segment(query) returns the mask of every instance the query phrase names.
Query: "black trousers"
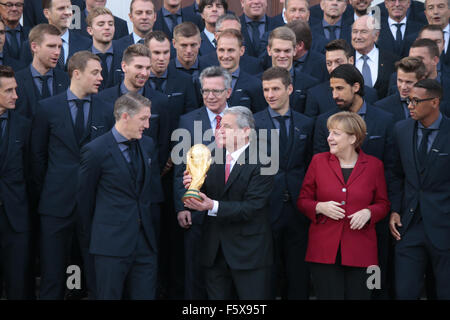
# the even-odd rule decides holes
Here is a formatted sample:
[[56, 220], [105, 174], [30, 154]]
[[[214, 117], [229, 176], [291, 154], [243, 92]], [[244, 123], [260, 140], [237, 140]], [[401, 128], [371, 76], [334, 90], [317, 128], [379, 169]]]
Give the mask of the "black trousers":
[[212, 267], [205, 268], [206, 270], [206, 287], [209, 300], [229, 300], [233, 299], [246, 300], [265, 300], [270, 299], [270, 289], [271, 267], [264, 267], [256, 269], [242, 270], [231, 269], [225, 259], [221, 247], [219, 247], [218, 254]]
[[318, 300], [370, 300], [372, 293], [368, 288], [366, 283], [369, 276], [366, 272], [366, 268], [344, 266], [337, 264], [330, 264], [310, 263], [310, 268], [314, 287]]
[[303, 219], [302, 214], [295, 209], [291, 202], [284, 203], [283, 214], [287, 216], [283, 224], [277, 228], [273, 227], [273, 233], [275, 261], [272, 272], [272, 279], [271, 298], [274, 300], [279, 293], [283, 299], [296, 300], [305, 300], [309, 299], [310, 282], [310, 276], [309, 265], [305, 260], [308, 238], [309, 223]]
[[1, 266], [3, 273], [3, 280], [5, 284], [6, 299], [16, 300], [30, 299], [30, 278], [31, 270], [30, 247], [30, 232], [15, 232], [10, 224], [2, 205], [0, 205], [0, 242]]

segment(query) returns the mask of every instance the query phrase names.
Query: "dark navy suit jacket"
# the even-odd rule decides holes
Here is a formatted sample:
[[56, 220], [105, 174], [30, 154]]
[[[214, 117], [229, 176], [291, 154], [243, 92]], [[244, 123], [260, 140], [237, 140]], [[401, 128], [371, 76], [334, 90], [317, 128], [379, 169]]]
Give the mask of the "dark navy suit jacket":
[[[203, 30], [202, 25], [202, 18], [194, 12], [191, 10], [184, 8], [181, 9], [182, 22], [186, 22], [188, 21], [192, 22], [196, 25], [197, 25], [200, 31], [202, 31]], [[169, 38], [171, 40], [173, 39], [173, 35], [166, 23], [164, 17], [163, 13], [161, 8], [157, 13], [157, 17], [155, 23], [153, 27], [153, 30], [157, 31], [155, 30], [163, 31]]]
[[318, 80], [302, 72], [296, 71], [294, 70], [293, 84], [294, 90], [290, 96], [290, 105], [292, 109], [300, 113], [304, 113], [306, 104], [307, 92], [308, 89], [313, 87], [320, 83]]
[[[69, 53], [68, 58], [66, 61], [66, 67], [67, 69], [67, 64], [71, 56], [73, 56], [77, 52], [85, 50], [90, 50], [93, 41], [89, 39], [78, 34], [77, 32], [70, 30], [69, 41]], [[29, 41], [28, 40], [23, 43], [21, 50], [20, 57], [21, 61], [28, 64], [32, 62], [33, 59], [32, 54], [30, 47]], [[59, 68], [59, 65], [56, 66]]]
[[[408, 119], [397, 123], [394, 129], [395, 150], [397, 151], [396, 164], [394, 169], [395, 185], [395, 195], [391, 197], [392, 210], [399, 213], [401, 217], [402, 226], [399, 230], [402, 236], [406, 233], [414, 215], [419, 206], [426, 235], [438, 250], [450, 250], [450, 203], [449, 199], [450, 181], [450, 155], [450, 119], [443, 115], [438, 134], [427, 156], [423, 170], [418, 167], [415, 154], [417, 149], [416, 138], [416, 132], [417, 122], [412, 119]], [[401, 241], [405, 241], [403, 237]]]
[[6, 38], [5, 39], [4, 48], [3, 46], [4, 57], [9, 57], [15, 60], [19, 60], [20, 58], [20, 51], [23, 45], [24, 46], [25, 45], [25, 41], [29, 40], [28, 39], [30, 29], [25, 27], [22, 27], [22, 31], [20, 34], [20, 39], [18, 56], [13, 56], [10, 52], [9, 44]]
[[[126, 21], [116, 16], [113, 16], [114, 20], [114, 24], [115, 30], [113, 40], [117, 40], [127, 35], [128, 33], [128, 26]], [[86, 17], [85, 10], [81, 10], [81, 21], [80, 29], [72, 29], [77, 32], [81, 35], [88, 38], [92, 38], [87, 31]]]
[[[272, 190], [270, 205], [271, 205], [271, 222], [272, 226], [281, 224], [290, 218], [283, 215], [283, 195], [284, 191], [288, 191], [290, 196], [290, 200], [294, 208], [297, 208], [296, 203], [306, 171], [312, 156], [312, 144], [314, 120], [292, 110], [291, 109], [293, 127], [290, 131], [289, 142], [288, 141], [290, 151], [286, 163], [280, 160], [280, 167], [274, 179], [274, 185], [277, 187]], [[261, 133], [258, 137], [260, 141], [267, 141], [267, 150], [271, 150], [271, 130], [276, 128], [270, 114], [267, 109], [254, 114], [256, 130], [263, 129], [267, 129], [267, 135], [262, 136]], [[308, 220], [302, 215], [300, 215], [306, 223]]]
[[393, 54], [398, 56], [402, 58], [409, 55], [410, 40], [406, 40], [409, 38], [416, 39], [419, 32], [422, 26], [421, 24], [410, 19], [407, 19], [406, 28], [403, 38], [402, 45], [398, 48], [389, 26], [387, 18], [381, 21], [381, 28], [377, 44], [378, 48], [383, 48], [383, 50], [389, 50]]
[[374, 105], [387, 112], [392, 114], [393, 118], [394, 118], [394, 122], [397, 122], [401, 120], [405, 120], [406, 118], [404, 110], [399, 93], [395, 93], [395, 94], [389, 96], [381, 100], [377, 101]]
[[101, 90], [112, 87], [113, 86], [119, 83], [123, 80], [123, 73], [121, 65], [122, 60], [123, 52], [122, 48], [120, 44], [119, 45], [115, 39], [113, 42], [113, 57], [111, 65], [107, 79], [103, 79], [101, 88], [99, 89]]
[[29, 206], [26, 181], [27, 180], [29, 161], [29, 149], [31, 125], [31, 121], [14, 112], [9, 112], [8, 129], [5, 133], [6, 153], [0, 156], [0, 200], [2, 203], [7, 217], [12, 229], [16, 232], [24, 232], [30, 230], [30, 223]]
[[[312, 25], [311, 26], [311, 31], [313, 38], [325, 38], [328, 43], [328, 40], [325, 35], [324, 29], [322, 24], [322, 20], [320, 20], [320, 21]], [[344, 39], [347, 43], [351, 44], [351, 26], [350, 24], [346, 24], [343, 22], [341, 26], [340, 33], [340, 39]]]
[[254, 113], [263, 110], [267, 105], [266, 101], [263, 94], [262, 84], [260, 79], [253, 76], [244, 72], [245, 71], [240, 71], [239, 77], [236, 82], [234, 89], [229, 99], [228, 100], [228, 104], [230, 107], [235, 106], [244, 106], [250, 109]]
[[[18, 98], [16, 102], [16, 108], [17, 112], [30, 119], [34, 117], [39, 99], [38, 92], [33, 80], [31, 72], [29, 65], [28, 67], [16, 73], [16, 79], [18, 86], [17, 92]], [[55, 68], [53, 71], [53, 96], [62, 93], [67, 90], [70, 84], [70, 80], [67, 74], [59, 69]]]
[[328, 71], [326, 67], [326, 60], [324, 55], [320, 53], [310, 50], [307, 52], [307, 56], [303, 64], [301, 71], [315, 78], [321, 82], [329, 80], [329, 75]]
[[83, 229], [87, 235], [88, 241], [90, 236], [90, 254], [117, 257], [127, 257], [135, 250], [138, 240], [140, 220], [147, 239], [154, 252], [158, 251], [157, 240], [156, 236], [158, 233], [152, 219], [152, 213], [164, 199], [162, 189], [159, 172], [157, 149], [153, 139], [144, 135], [139, 141], [140, 148], [144, 165], [144, 180], [141, 192], [137, 193], [126, 162], [111, 131], [102, 136], [83, 147], [79, 174], [78, 203], [77, 211], [81, 218]]
[[17, 72], [25, 68], [26, 64], [25, 64], [20, 60], [15, 59], [10, 57], [4, 53], [3, 60], [3, 65], [12, 67], [15, 72]]
[[[312, 117], [317, 116], [328, 111], [336, 108], [335, 102], [332, 96], [330, 85], [330, 81], [329, 80], [309, 89], [306, 101], [305, 115]], [[377, 93], [375, 89], [365, 86], [364, 89], [364, 99], [371, 104], [375, 103], [378, 99]]]
[[[241, 69], [247, 73], [255, 76], [261, 74], [264, 70], [260, 60], [257, 58], [245, 54], [241, 56], [239, 65]], [[207, 54], [199, 57], [200, 64], [202, 65], [202, 70], [207, 67], [215, 65], [216, 66], [220, 65], [217, 55], [216, 50]]]
[[[80, 164], [80, 146], [75, 138], [74, 127], [66, 92], [65, 92], [39, 102], [33, 124], [31, 143], [31, 159], [33, 184], [40, 197], [38, 212], [43, 215], [65, 218], [70, 216], [75, 208], [78, 177], [78, 171]], [[98, 98], [92, 96], [88, 125], [84, 136], [82, 140], [82, 144], [90, 141], [102, 135], [110, 130], [114, 124], [113, 109]]]
[[209, 40], [203, 30], [201, 33], [201, 44], [199, 52], [199, 55], [205, 55], [216, 51], [216, 49]]

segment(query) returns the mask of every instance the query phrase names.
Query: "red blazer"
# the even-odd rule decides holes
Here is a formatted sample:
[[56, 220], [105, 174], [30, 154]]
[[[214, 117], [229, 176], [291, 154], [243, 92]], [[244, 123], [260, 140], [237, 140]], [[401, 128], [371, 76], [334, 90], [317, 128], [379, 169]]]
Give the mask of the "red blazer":
[[[335, 262], [338, 249], [341, 243], [342, 265], [360, 267], [365, 267], [378, 264], [377, 251], [377, 242], [375, 224], [386, 216], [390, 208], [390, 204], [387, 194], [383, 163], [378, 159], [360, 151], [357, 162], [347, 182], [345, 184], [338, 158], [328, 152], [321, 153], [314, 156], [304, 179], [297, 203], [299, 210], [307, 216], [312, 222], [310, 226], [306, 261], [318, 263], [331, 264]], [[344, 204], [345, 215], [348, 216], [362, 209], [367, 208], [371, 210], [371, 220], [360, 230], [350, 230], [350, 218], [346, 218], [336, 221], [321, 214], [317, 215], [315, 209], [318, 202], [326, 202], [328, 201], [336, 201]]]

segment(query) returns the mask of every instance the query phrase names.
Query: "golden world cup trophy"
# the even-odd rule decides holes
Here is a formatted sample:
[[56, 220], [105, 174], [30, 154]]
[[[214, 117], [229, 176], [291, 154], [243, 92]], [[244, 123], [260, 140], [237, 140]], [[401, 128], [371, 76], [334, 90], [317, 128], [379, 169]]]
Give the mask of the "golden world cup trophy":
[[190, 148], [187, 154], [187, 164], [186, 169], [192, 177], [192, 180], [189, 188], [184, 195], [182, 199], [183, 203], [187, 198], [194, 198], [200, 201], [203, 201], [199, 194], [201, 188], [203, 184], [211, 163], [211, 153], [209, 149], [205, 145], [201, 144], [196, 144]]

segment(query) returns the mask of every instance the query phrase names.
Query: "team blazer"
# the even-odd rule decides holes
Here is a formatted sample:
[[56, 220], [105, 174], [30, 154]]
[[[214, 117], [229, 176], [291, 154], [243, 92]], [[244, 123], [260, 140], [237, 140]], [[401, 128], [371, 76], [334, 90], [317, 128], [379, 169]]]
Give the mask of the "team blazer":
[[[113, 38], [115, 40], [117, 40], [127, 35], [128, 33], [128, 26], [126, 21], [116, 16], [113, 16], [114, 20], [114, 24], [115, 30]], [[87, 31], [86, 15], [85, 10], [81, 10], [81, 24], [80, 29], [73, 29], [81, 35], [87, 38], [92, 38]]]
[[[311, 221], [308, 240], [308, 246], [305, 260], [309, 262], [328, 264], [334, 264], [339, 246], [341, 251], [342, 265], [357, 267], [365, 267], [378, 264], [377, 243], [375, 224], [386, 216], [390, 208], [385, 180], [383, 163], [376, 158], [359, 151], [359, 156], [355, 166], [347, 182], [345, 184], [338, 158], [328, 152], [321, 153], [314, 156], [305, 176], [298, 201], [298, 209], [308, 217]], [[345, 217], [337, 221], [320, 214], [316, 214], [316, 207], [318, 202], [336, 201], [342, 204], [341, 208], [345, 209]], [[371, 211], [371, 217], [368, 223], [360, 230], [351, 230], [348, 216], [366, 208]]]
[[[278, 223], [287, 218], [282, 216], [283, 210], [283, 194], [286, 189], [289, 193], [293, 208], [296, 208], [296, 203], [305, 174], [312, 155], [312, 143], [314, 120], [292, 110], [291, 109], [293, 129], [290, 129], [292, 136], [289, 136], [288, 142], [290, 150], [285, 166], [280, 158], [280, 167], [274, 179], [274, 183], [275, 187], [271, 194], [271, 222], [272, 226], [276, 223]], [[271, 150], [271, 130], [276, 129], [268, 109], [266, 109], [254, 115], [257, 132], [261, 129], [268, 129], [267, 134], [263, 135], [259, 134], [258, 141], [267, 141], [267, 150]]]
[[391, 53], [399, 56], [400, 57], [404, 57], [409, 55], [409, 47], [411, 43], [409, 39], [413, 39], [417, 38], [419, 32], [423, 25], [423, 24], [417, 22], [407, 18], [406, 28], [400, 47], [397, 47], [396, 42], [389, 26], [388, 22], [387, 17], [381, 20], [381, 28], [378, 40], [377, 41], [377, 46], [386, 50], [390, 50]]
[[406, 232], [419, 205], [425, 231], [434, 246], [440, 250], [450, 250], [450, 200], [449, 196], [450, 184], [450, 143], [450, 119], [444, 115], [437, 136], [426, 159], [424, 171], [419, 170], [415, 160], [415, 147], [417, 151], [416, 138], [415, 140], [417, 122], [412, 119], [403, 120], [397, 123], [394, 129], [394, 136], [397, 153], [394, 175], [396, 180], [395, 196], [391, 197], [393, 211], [398, 212], [401, 216], [402, 226], [399, 230], [402, 236]]
[[[173, 38], [173, 34], [170, 30], [165, 21], [163, 11], [162, 13], [162, 9], [163, 8], [159, 9], [157, 13], [157, 17], [153, 27], [154, 32], [155, 30], [163, 31], [169, 38], [171, 42]], [[188, 9], [184, 8], [181, 9], [182, 22], [186, 22], [189, 21], [195, 24], [200, 29], [198, 30], [203, 30], [202, 25], [202, 18], [194, 12]]]
[[[263, 73], [264, 70], [260, 60], [257, 58], [244, 54], [240, 59], [239, 67], [244, 71], [249, 74], [255, 76]], [[216, 50], [207, 54], [199, 57], [199, 62], [201, 65], [201, 71], [207, 67], [212, 66], [220, 66], [217, 55]]]
[[247, 270], [271, 266], [273, 262], [273, 251], [272, 234], [269, 219], [269, 200], [273, 185], [273, 175], [261, 175], [261, 163], [250, 164], [249, 146], [241, 155], [234, 166], [226, 183], [225, 182], [225, 150], [223, 150], [222, 164], [212, 164], [207, 174], [202, 190], [208, 197], [219, 202], [217, 216], [212, 218], [205, 213], [205, 219], [203, 224], [201, 261], [202, 265], [209, 267], [213, 266], [220, 246], [226, 261], [231, 269]]
[[144, 135], [139, 141], [140, 148], [144, 165], [144, 180], [141, 192], [137, 193], [127, 164], [111, 131], [86, 145], [82, 149], [81, 164], [79, 172], [78, 203], [77, 211], [81, 218], [84, 234], [88, 236], [83, 241], [90, 241], [90, 254], [118, 257], [128, 257], [136, 248], [139, 232], [139, 225], [142, 225], [148, 241], [154, 252], [158, 251], [157, 241], [156, 237], [157, 233], [156, 227], [152, 221], [152, 211], [157, 209], [158, 204], [163, 201], [163, 195], [159, 172], [157, 149], [153, 139]]
[[263, 110], [267, 107], [267, 104], [263, 94], [262, 83], [260, 79], [249, 74], [241, 70], [231, 95], [228, 100], [228, 104], [230, 107], [235, 106], [244, 106], [250, 109], [254, 113]]
[[[31, 149], [32, 178], [35, 189], [40, 198], [38, 210], [40, 214], [63, 218], [70, 216], [74, 209], [76, 204], [77, 181], [80, 162], [80, 147], [75, 138], [74, 127], [67, 98], [67, 93], [65, 92], [50, 98], [41, 100], [38, 105], [32, 128]], [[113, 109], [93, 95], [91, 102], [89, 118], [82, 144], [90, 141], [102, 135], [110, 130], [114, 124]]]
[[393, 118], [394, 118], [394, 122], [397, 122], [406, 118], [400, 95], [398, 92], [396, 93], [376, 102], [374, 106], [378, 107], [384, 111], [392, 114]]
[[[34, 117], [39, 99], [38, 92], [31, 73], [30, 66], [29, 66], [15, 74], [18, 87], [17, 91], [18, 99], [16, 102], [16, 111], [28, 118], [32, 119]], [[53, 68], [53, 96], [62, 93], [67, 90], [70, 84], [70, 80], [66, 72], [56, 68]]]
[[14, 112], [9, 112], [9, 133], [4, 133], [7, 138], [7, 148], [5, 153], [0, 155], [0, 200], [2, 203], [7, 217], [12, 229], [16, 232], [24, 232], [30, 229], [30, 220], [26, 181], [28, 177], [29, 172], [28, 168], [29, 162], [28, 162], [31, 125], [31, 121], [20, 115]]

